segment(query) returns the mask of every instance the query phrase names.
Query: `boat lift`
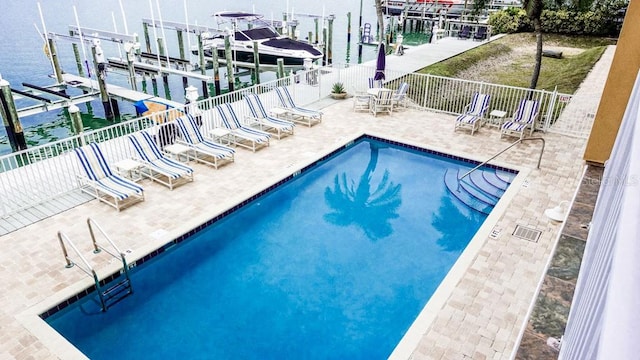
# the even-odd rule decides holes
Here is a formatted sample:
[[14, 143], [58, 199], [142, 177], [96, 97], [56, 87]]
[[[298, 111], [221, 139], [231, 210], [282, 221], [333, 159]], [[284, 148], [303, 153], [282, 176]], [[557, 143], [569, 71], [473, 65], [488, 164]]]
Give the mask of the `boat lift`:
[[[45, 112], [66, 108], [73, 104], [76, 105], [92, 101], [99, 98], [99, 92], [95, 91], [90, 91], [78, 96], [70, 96], [64, 92], [66, 86], [56, 85], [49, 87], [43, 87], [26, 83], [21, 84], [29, 90], [18, 90], [11, 87], [11, 92], [15, 95], [14, 99], [27, 98], [38, 101], [38, 104], [16, 109], [17, 113], [20, 118]], [[54, 99], [40, 95], [46, 95], [53, 96]]]

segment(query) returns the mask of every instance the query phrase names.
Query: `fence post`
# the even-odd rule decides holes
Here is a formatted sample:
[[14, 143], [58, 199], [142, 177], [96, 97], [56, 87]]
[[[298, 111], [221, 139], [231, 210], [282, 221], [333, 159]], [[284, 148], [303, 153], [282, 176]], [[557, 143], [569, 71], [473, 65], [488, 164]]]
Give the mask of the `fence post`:
[[552, 116], [553, 116], [557, 98], [558, 95], [557, 90], [557, 85], [555, 89], [554, 89], [553, 93], [551, 93], [549, 102], [545, 116], [545, 120], [543, 126], [543, 132], [547, 132], [551, 125]]
[[430, 74], [426, 74], [425, 88], [423, 100], [423, 106], [421, 107], [426, 108], [427, 106], [427, 98], [429, 85], [431, 76]]

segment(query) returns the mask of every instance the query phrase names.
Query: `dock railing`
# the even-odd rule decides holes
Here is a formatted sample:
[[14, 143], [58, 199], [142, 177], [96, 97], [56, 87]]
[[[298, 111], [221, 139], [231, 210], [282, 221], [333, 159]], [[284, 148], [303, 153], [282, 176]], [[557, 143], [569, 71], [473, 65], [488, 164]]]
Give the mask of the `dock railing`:
[[[79, 189], [77, 175], [82, 173], [72, 149], [93, 142], [99, 143], [109, 163], [114, 163], [134, 156], [133, 151], [124, 135], [147, 128], [152, 134], [161, 134], [163, 124], [157, 124], [153, 119], [163, 118], [156, 113], [151, 117], [141, 117], [96, 130], [87, 131], [81, 134], [0, 157], [0, 214], [4, 217], [22, 210], [35, 207], [47, 201]], [[543, 131], [551, 131], [571, 136], [587, 137], [595, 109], [578, 109], [566, 116], [572, 96], [554, 91], [535, 90], [414, 73], [405, 73], [387, 70], [383, 86], [396, 90], [403, 81], [410, 85], [407, 94], [410, 106], [423, 110], [455, 115], [461, 113], [476, 91], [492, 95], [488, 111], [496, 109], [512, 114], [521, 99], [530, 97], [540, 101], [541, 111], [535, 129]], [[197, 112], [201, 114], [205, 128], [209, 129], [220, 125], [213, 109], [217, 105], [230, 102], [241, 121], [246, 121], [250, 113], [242, 94], [248, 92], [258, 93], [266, 109], [280, 105], [274, 89], [279, 86], [287, 86], [298, 105], [309, 107], [331, 104], [327, 100], [334, 82], [342, 82], [350, 93], [367, 90], [369, 77], [373, 77], [376, 68], [360, 65], [334, 65], [299, 73], [280, 79], [245, 88], [215, 97], [198, 101], [178, 110], [185, 112]], [[179, 134], [171, 133], [168, 139]]]

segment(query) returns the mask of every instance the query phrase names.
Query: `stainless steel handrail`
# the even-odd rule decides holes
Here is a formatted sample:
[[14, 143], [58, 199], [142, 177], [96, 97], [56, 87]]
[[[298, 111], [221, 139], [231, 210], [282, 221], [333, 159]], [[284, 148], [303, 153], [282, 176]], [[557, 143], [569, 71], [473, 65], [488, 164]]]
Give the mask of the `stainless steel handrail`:
[[[129, 267], [126, 260], [125, 255], [115, 244], [97, 222], [90, 218], [86, 220], [89, 230], [94, 248], [94, 253], [98, 253], [103, 250], [112, 256], [117, 259], [119, 258], [122, 262], [124, 275], [129, 281]], [[98, 244], [93, 228], [95, 226], [115, 251], [115, 254], [102, 246]], [[129, 285], [131, 294], [134, 291], [130, 283]]]
[[[116, 285], [116, 287], [125, 283], [130, 295], [133, 291], [128, 271], [129, 269], [125, 256], [99, 225], [91, 218], [87, 218], [87, 223], [94, 248], [93, 252], [97, 254], [103, 250], [115, 258], [120, 258], [123, 265], [122, 273], [126, 276], [126, 280]], [[93, 278], [103, 311], [107, 311], [107, 301], [110, 297], [105, 300], [105, 296], [112, 290], [110, 289], [103, 293], [101, 289], [100, 282], [96, 272], [86, 259], [82, 255], [73, 242], [62, 231], [58, 231], [58, 237], [67, 265], [67, 269], [77, 264], [73, 262], [69, 256], [65, 242], [69, 245], [80, 259], [84, 266], [77, 267]], [[115, 249], [115, 253], [108, 250], [97, 243], [93, 227], [97, 228], [111, 246]]]
[[97, 275], [95, 271], [88, 262], [82, 255], [68, 236], [61, 231], [58, 231], [58, 237], [65, 259], [67, 263], [66, 267], [69, 268], [74, 266], [75, 264], [68, 255], [68, 253], [65, 245], [65, 241], [69, 244], [75, 253], [82, 261], [86, 267], [86, 269], [81, 266], [77, 266], [91, 277], [92, 275], [95, 285], [96, 289], [99, 295], [100, 300], [103, 311], [106, 311], [106, 305], [103, 298], [99, 280]]
[[511, 148], [516, 145], [524, 141], [534, 140], [538, 140], [542, 141], [542, 146], [537, 165], [536, 169], [540, 168], [541, 159], [544, 151], [545, 145], [545, 140], [540, 137], [533, 138], [523, 138], [516, 141], [510, 145], [494, 155], [490, 158], [475, 167], [464, 174], [458, 179], [459, 183], [462, 179], [481, 167], [485, 165], [490, 161], [497, 157]]

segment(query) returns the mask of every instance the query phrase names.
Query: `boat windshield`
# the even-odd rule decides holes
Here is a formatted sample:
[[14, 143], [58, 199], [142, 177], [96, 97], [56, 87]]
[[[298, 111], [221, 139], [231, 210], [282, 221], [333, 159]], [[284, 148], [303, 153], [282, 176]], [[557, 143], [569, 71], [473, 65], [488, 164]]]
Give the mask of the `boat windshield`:
[[241, 41], [255, 40], [259, 40], [273, 38], [278, 36], [278, 34], [270, 28], [266, 27], [259, 27], [261, 28], [256, 28], [240, 31], [235, 32], [235, 39]]

